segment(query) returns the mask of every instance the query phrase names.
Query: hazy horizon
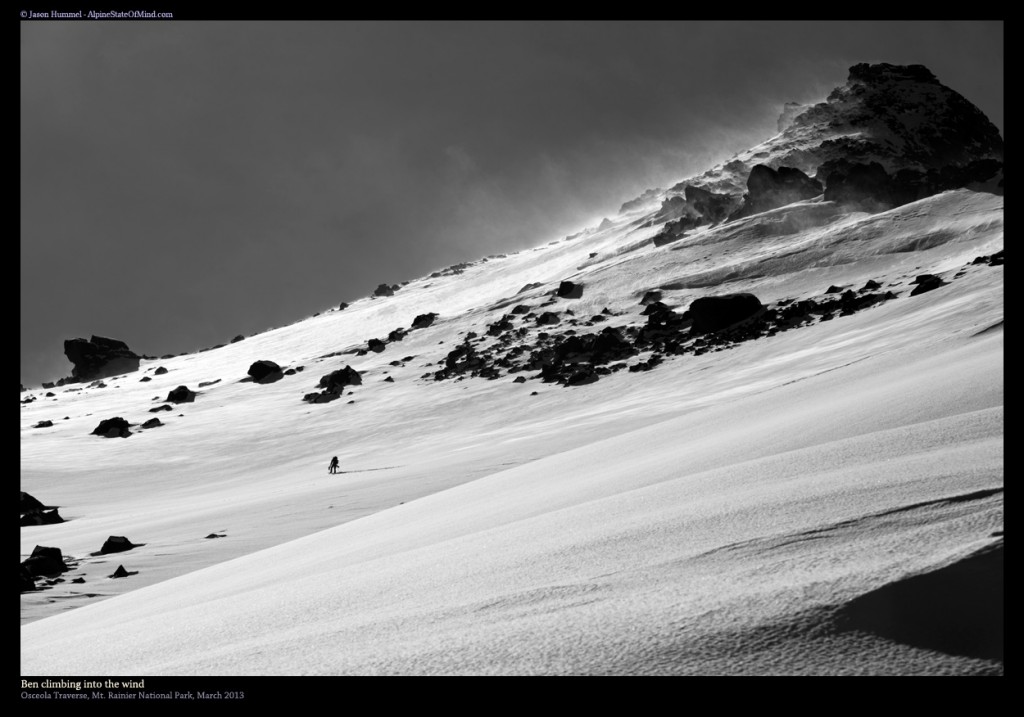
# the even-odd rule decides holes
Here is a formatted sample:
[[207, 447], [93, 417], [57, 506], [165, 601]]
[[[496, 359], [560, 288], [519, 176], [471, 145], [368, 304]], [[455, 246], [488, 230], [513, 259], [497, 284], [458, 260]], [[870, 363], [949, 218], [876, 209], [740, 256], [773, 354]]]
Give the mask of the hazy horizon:
[[660, 23], [28, 22], [21, 24], [21, 381], [30, 386], [71, 374], [62, 340], [96, 334], [121, 339], [140, 355], [192, 351], [294, 321], [371, 293], [376, 285], [411, 280], [456, 262], [541, 244], [600, 221], [647, 188], [668, 186], [772, 135], [783, 102], [820, 100], [858, 61], [927, 65], [941, 81], [975, 104], [1003, 131], [1003, 23], [997, 22], [665, 22]]

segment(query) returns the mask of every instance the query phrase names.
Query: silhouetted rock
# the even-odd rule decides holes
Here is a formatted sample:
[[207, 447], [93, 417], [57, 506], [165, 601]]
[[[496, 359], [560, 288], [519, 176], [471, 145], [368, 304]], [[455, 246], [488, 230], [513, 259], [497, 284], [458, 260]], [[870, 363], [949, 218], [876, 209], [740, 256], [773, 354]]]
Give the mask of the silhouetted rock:
[[168, 370], [164, 367], [160, 366], [162, 367], [157, 367], [154, 372], [154, 375], [162, 375], [168, 373]]
[[151, 377], [147, 376], [145, 376], [140, 379], [140, 382], [148, 382], [152, 380]]
[[37, 545], [28, 559], [22, 562], [21, 565], [31, 577], [59, 574], [68, 570], [63, 558], [60, 548], [39, 546]]
[[765, 308], [753, 293], [739, 293], [729, 295], [705, 297], [694, 300], [688, 310], [693, 321], [692, 332], [696, 334], [714, 332], [728, 327], [734, 324], [754, 317]]
[[874, 211], [890, 208], [896, 204], [893, 195], [892, 180], [882, 166], [876, 162], [865, 164], [844, 162], [829, 172], [824, 195], [825, 200], [854, 205]]
[[[43, 389], [51, 389], [55, 387], [54, 383], [52, 382], [45, 382], [41, 385]], [[22, 385], [22, 390], [26, 390], [25, 389]]]
[[26, 492], [22, 491], [20, 493], [20, 512], [23, 513], [33, 510], [41, 510], [48, 507]]
[[134, 544], [124, 536], [109, 536], [99, 551], [100, 554], [107, 554], [127, 551], [139, 546]]
[[646, 306], [661, 301], [662, 297], [662, 293], [656, 290], [652, 290], [645, 293], [639, 304]]
[[42, 420], [33, 426], [35, 428], [39, 428], [52, 427], [53, 425], [52, 421], [48, 420]]
[[123, 565], [119, 565], [115, 572], [107, 577], [112, 578], [124, 578], [129, 576], [138, 574], [138, 571], [132, 571], [130, 572], [125, 569]]
[[96, 428], [92, 431], [91, 435], [99, 435], [107, 438], [120, 437], [127, 437], [131, 435], [128, 421], [121, 417], [116, 417], [101, 421]]
[[377, 297], [393, 296], [394, 290], [391, 286], [382, 283], [375, 289], [373, 295]]
[[738, 209], [740, 205], [740, 199], [731, 195], [715, 193], [695, 186], [687, 185], [684, 190], [686, 199], [691, 208], [699, 215], [703, 221], [712, 224], [716, 224], [727, 219], [730, 214]]
[[557, 290], [557, 296], [564, 298], [581, 298], [583, 293], [583, 285], [575, 283], [571, 281], [562, 281]]
[[518, 376], [512, 381], [515, 383], [522, 383], [526, 382], [526, 378], [522, 376]]
[[910, 296], [914, 296], [931, 291], [945, 285], [941, 278], [930, 274], [918, 276], [912, 283], [918, 285], [911, 291]]
[[378, 353], [385, 351], [386, 346], [385, 342], [384, 342], [379, 339], [374, 338], [369, 340], [367, 346], [368, 350]]
[[523, 304], [519, 304], [512, 309], [511, 312], [513, 315], [517, 315], [526, 314], [530, 312], [530, 306]]
[[346, 386], [355, 385], [361, 385], [362, 381], [360, 373], [349, 366], [345, 366], [343, 369], [339, 369], [321, 377], [318, 387], [331, 393], [340, 394]]
[[163, 426], [164, 424], [157, 418], [153, 418], [144, 422], [141, 427], [146, 429]]
[[537, 318], [536, 323], [538, 325], [551, 325], [559, 323], [560, 320], [558, 314], [553, 312], [544, 312]]
[[732, 220], [748, 216], [796, 202], [812, 198], [822, 194], [823, 188], [818, 180], [810, 178], [799, 169], [788, 167], [779, 167], [777, 171], [766, 165], [758, 164], [751, 169], [747, 182], [747, 193], [744, 197], [744, 204], [728, 218]]
[[64, 522], [57, 509], [49, 510], [32, 510], [22, 514], [20, 520], [20, 526], [28, 526], [58, 524]]
[[236, 343], [244, 340], [245, 339], [244, 335], [239, 334], [241, 335], [236, 335], [231, 341], [230, 343]]
[[830, 285], [828, 289], [826, 290], [825, 294], [839, 293], [843, 292], [844, 288], [834, 285]]
[[220, 379], [215, 379], [217, 380], [201, 382], [198, 385], [199, 388], [208, 387], [206, 386], [214, 385], [220, 382], [222, 380]]
[[881, 288], [881, 285], [877, 282], [873, 280], [868, 280], [865, 284], [861, 289], [861, 291], [865, 291], [874, 290]]
[[149, 408], [149, 412], [156, 413], [162, 411], [169, 411], [173, 410], [172, 406], [166, 404], [162, 404], [164, 405], [150, 409]]
[[35, 591], [36, 589], [35, 581], [27, 568], [23, 564], [20, 567], [20, 592], [24, 592]]
[[73, 363], [72, 378], [81, 381], [87, 381], [126, 373], [138, 370], [141, 357], [131, 351], [124, 342], [93, 335], [90, 340], [78, 338], [64, 341], [64, 354]]
[[281, 379], [283, 375], [282, 369], [276, 362], [268, 360], [259, 360], [251, 364], [247, 372], [248, 376], [252, 377], [253, 381], [260, 384], [271, 383]]
[[393, 384], [394, 380], [393, 377], [389, 376], [384, 379], [385, 382], [392, 382]]
[[349, 304], [345, 302], [340, 302], [338, 310], [342, 311], [348, 308]]
[[388, 343], [401, 341], [405, 338], [406, 333], [405, 329], [399, 328], [389, 332], [388, 337]]
[[185, 386], [179, 386], [168, 393], [166, 401], [174, 403], [194, 402], [196, 395], [196, 393], [190, 390]]
[[436, 313], [431, 312], [416, 316], [412, 324], [412, 329], [424, 329], [432, 325], [437, 316]]

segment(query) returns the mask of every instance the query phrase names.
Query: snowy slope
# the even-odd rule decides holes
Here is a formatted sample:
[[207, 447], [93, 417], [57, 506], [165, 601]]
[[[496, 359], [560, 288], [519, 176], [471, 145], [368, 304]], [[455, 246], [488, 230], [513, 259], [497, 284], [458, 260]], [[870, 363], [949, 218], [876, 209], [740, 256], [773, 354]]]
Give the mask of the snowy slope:
[[[74, 566], [59, 584], [23, 596], [22, 674], [767, 673], [1001, 673], [1001, 662], [937, 651], [838, 626], [848, 601], [913, 574], [950, 565], [989, 544], [1002, 528], [1003, 268], [969, 262], [1003, 248], [1002, 197], [959, 189], [876, 215], [853, 213], [816, 199], [695, 233], [662, 248], [648, 242], [660, 227], [637, 228], [636, 214], [621, 215], [599, 232], [471, 265], [462, 274], [414, 280], [391, 297], [368, 299], [212, 351], [153, 362], [100, 388], [65, 387], [22, 407], [22, 489], [60, 510], [68, 523], [21, 528], [23, 560], [36, 545], [59, 546]], [[468, 330], [481, 334], [519, 301], [539, 308], [563, 278], [584, 283], [584, 296], [543, 307], [586, 317], [608, 307], [610, 325], [642, 324], [640, 296], [655, 288], [680, 312], [696, 297], [750, 290], [764, 302], [820, 296], [831, 283], [857, 287], [874, 278], [898, 298], [856, 313], [701, 355], [672, 356], [651, 372], [617, 372], [587, 386], [564, 387], [531, 379], [440, 381], [424, 378]], [[317, 406], [301, 402], [320, 376], [349, 364], [363, 373], [363, 383], [341, 400]], [[378, 354], [323, 356], [361, 346], [429, 310], [440, 318]], [[168, 425], [116, 440], [88, 435], [100, 419], [118, 415], [138, 424], [156, 414]], [[305, 369], [270, 385], [238, 382], [258, 358]], [[149, 414], [172, 387], [222, 379], [169, 413]], [[120, 555], [93, 556], [110, 534], [145, 545]], [[924, 273], [942, 274], [948, 285], [911, 298], [912, 279]], [[328, 476], [325, 463], [336, 453], [344, 474]], [[137, 575], [107, 578], [119, 564]], [[160, 364], [169, 372], [140, 384]]]

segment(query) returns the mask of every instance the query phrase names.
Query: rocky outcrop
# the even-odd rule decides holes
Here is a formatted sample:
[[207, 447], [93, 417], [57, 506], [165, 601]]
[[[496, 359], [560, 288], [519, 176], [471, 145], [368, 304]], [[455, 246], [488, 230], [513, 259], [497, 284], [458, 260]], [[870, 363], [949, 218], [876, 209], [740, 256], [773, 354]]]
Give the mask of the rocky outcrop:
[[131, 372], [138, 370], [141, 357], [131, 351], [125, 342], [93, 335], [89, 340], [78, 338], [64, 341], [64, 352], [69, 361], [73, 362], [72, 379], [80, 381], [88, 381]]
[[125, 438], [132, 435], [129, 429], [129, 424], [127, 420], [121, 417], [116, 417], [108, 419], [102, 420], [98, 425], [91, 433], [91, 435], [96, 435], [108, 438], [119, 437]]
[[324, 403], [332, 401], [343, 395], [345, 387], [362, 384], [362, 379], [360, 373], [348, 365], [321, 377], [318, 386], [324, 391], [305, 394], [303, 400], [310, 403]]
[[48, 510], [32, 510], [22, 514], [20, 518], [20, 526], [24, 527], [28, 526], [58, 524], [64, 522], [63, 518], [59, 514], [58, 510], [56, 508]]
[[373, 296], [378, 297], [382, 297], [393, 296], [396, 290], [391, 286], [387, 285], [386, 283], [382, 283], [373, 291]]
[[765, 308], [757, 297], [749, 293], [739, 293], [729, 295], [705, 297], [694, 300], [690, 305], [688, 311], [693, 321], [691, 332], [695, 334], [700, 334], [718, 331], [756, 316]]
[[759, 164], [752, 168], [747, 180], [747, 192], [742, 206], [728, 218], [733, 220], [815, 197], [823, 193], [822, 183], [809, 177], [799, 169], [782, 166], [775, 170], [768, 166]]

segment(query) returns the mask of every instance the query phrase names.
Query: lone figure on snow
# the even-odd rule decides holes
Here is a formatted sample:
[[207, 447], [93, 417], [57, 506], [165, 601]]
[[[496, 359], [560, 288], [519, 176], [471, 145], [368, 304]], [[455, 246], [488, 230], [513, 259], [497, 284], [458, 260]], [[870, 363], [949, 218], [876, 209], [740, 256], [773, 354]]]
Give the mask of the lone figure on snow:
[[329, 473], [333, 474], [338, 472], [339, 461], [337, 456], [333, 456], [330, 462], [329, 469]]

